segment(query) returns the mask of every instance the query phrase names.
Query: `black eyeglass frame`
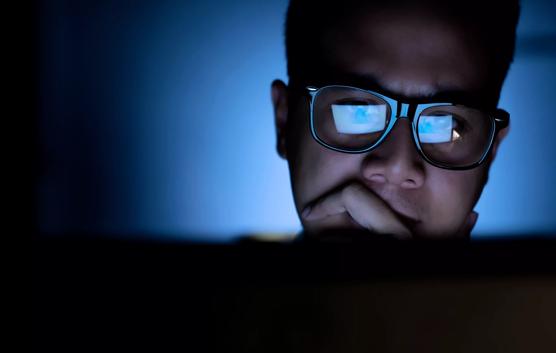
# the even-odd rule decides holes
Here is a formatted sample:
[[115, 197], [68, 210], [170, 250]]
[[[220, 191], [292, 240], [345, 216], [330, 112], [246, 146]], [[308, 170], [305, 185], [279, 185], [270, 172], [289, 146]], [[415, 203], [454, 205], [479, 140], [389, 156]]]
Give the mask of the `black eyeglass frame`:
[[[312, 137], [320, 144], [329, 149], [339, 152], [353, 154], [357, 154], [369, 152], [377, 148], [385, 139], [394, 127], [398, 119], [408, 119], [412, 127], [413, 141], [418, 152], [423, 159], [430, 164], [439, 168], [451, 170], [467, 170], [475, 168], [482, 164], [486, 159], [492, 148], [495, 139], [499, 132], [509, 125], [510, 115], [508, 112], [502, 109], [497, 109], [491, 112], [484, 112], [489, 118], [491, 122], [491, 129], [488, 146], [483, 153], [478, 161], [471, 164], [460, 166], [456, 166], [440, 163], [431, 159], [426, 155], [421, 147], [421, 143], [417, 132], [416, 119], [425, 109], [440, 106], [453, 106], [458, 104], [451, 102], [417, 103], [409, 103], [389, 97], [372, 90], [368, 90], [346, 85], [327, 85], [322, 87], [306, 86], [305, 88], [310, 97], [310, 128]], [[316, 131], [314, 121], [314, 110], [315, 102], [319, 94], [324, 90], [331, 88], [344, 88], [356, 90], [371, 94], [385, 101], [389, 104], [391, 114], [388, 126], [377, 141], [368, 147], [353, 150], [338, 148], [327, 143], [319, 137]], [[408, 116], [410, 111], [414, 113]]]

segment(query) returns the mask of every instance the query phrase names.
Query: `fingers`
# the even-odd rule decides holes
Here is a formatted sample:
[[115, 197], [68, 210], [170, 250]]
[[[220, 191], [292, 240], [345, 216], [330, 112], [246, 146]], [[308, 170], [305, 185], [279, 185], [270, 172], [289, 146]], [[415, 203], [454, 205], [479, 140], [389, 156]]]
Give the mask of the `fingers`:
[[335, 192], [324, 198], [318, 201], [313, 205], [308, 207], [303, 211], [302, 216], [306, 221], [316, 221], [342, 213], [346, 212], [346, 208], [342, 199], [342, 191], [338, 192]]
[[411, 238], [411, 233], [407, 227], [400, 221], [396, 215], [385, 202], [365, 187], [359, 184], [350, 184], [343, 192], [346, 208], [355, 221], [368, 230], [379, 233], [390, 234], [403, 238]]
[[385, 202], [365, 187], [357, 183], [352, 183], [339, 190], [318, 200], [309, 208], [305, 209], [302, 213], [303, 219], [307, 222], [320, 222], [339, 215], [346, 212], [360, 226], [372, 232], [383, 234], [390, 234], [400, 238], [408, 238], [412, 236], [409, 230], [396, 215]]

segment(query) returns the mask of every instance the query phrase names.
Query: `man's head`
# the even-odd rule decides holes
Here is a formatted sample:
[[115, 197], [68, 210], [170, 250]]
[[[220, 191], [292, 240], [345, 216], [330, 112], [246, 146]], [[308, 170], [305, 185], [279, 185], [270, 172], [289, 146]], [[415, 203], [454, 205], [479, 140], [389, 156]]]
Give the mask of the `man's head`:
[[[464, 170], [442, 169], [426, 160], [417, 147], [423, 147], [423, 137], [413, 137], [422, 130], [421, 118], [412, 120], [417, 104], [435, 101], [435, 97], [443, 97], [447, 103], [465, 103], [469, 109], [486, 113], [464, 129], [487, 129], [498, 102], [501, 88], [514, 53], [515, 31], [519, 9], [517, 1], [507, 1], [504, 8], [486, 7], [477, 1], [468, 1], [457, 4], [440, 1], [394, 1], [386, 5], [376, 1], [346, 0], [340, 2], [291, 0], [286, 23], [286, 47], [290, 80], [287, 87], [281, 80], [273, 82], [272, 91], [280, 155], [288, 160], [295, 203], [304, 228], [309, 231], [330, 228], [366, 228], [375, 232], [419, 236], [468, 235], [478, 216], [472, 211], [488, 178], [488, 170], [499, 145], [508, 129], [497, 130], [482, 163]], [[378, 104], [366, 91], [382, 94], [399, 102], [415, 103], [402, 106], [388, 116], [400, 117], [376, 147], [361, 153], [347, 153], [326, 147], [315, 139], [314, 127], [311, 123], [311, 97], [306, 90], [306, 86], [324, 87], [329, 85], [340, 85], [364, 89], [362, 98], [334, 101], [321, 108], [320, 116], [331, 116], [328, 125], [337, 127], [342, 124], [338, 117], [354, 107], [373, 105], [364, 112], [386, 111], [388, 104]], [[456, 136], [456, 118], [444, 111], [427, 117], [450, 127], [450, 136]], [[340, 130], [337, 137], [348, 146], [366, 137], [381, 136], [382, 132], [354, 135]], [[348, 96], [353, 93], [333, 93]], [[483, 117], [489, 123], [479, 123]]]

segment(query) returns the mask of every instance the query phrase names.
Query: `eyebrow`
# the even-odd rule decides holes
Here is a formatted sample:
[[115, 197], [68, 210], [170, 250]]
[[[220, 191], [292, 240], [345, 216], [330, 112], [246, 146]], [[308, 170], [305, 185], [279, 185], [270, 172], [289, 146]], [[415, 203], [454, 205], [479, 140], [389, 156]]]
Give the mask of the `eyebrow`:
[[320, 87], [327, 85], [346, 85], [368, 90], [374, 91], [404, 103], [452, 103], [466, 105], [474, 107], [487, 107], [486, 102], [479, 95], [462, 90], [456, 89], [442, 89], [429, 95], [413, 96], [409, 97], [399, 93], [395, 92], [384, 87], [375, 76], [368, 74], [363, 74], [344, 72], [338, 74], [338, 70], [329, 70], [337, 73], [328, 76], [324, 79], [319, 80]]

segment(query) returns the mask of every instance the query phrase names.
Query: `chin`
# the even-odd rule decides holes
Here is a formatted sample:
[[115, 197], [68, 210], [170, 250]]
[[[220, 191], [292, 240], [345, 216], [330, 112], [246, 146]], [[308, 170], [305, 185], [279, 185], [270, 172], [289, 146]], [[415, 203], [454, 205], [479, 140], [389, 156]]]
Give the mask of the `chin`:
[[433, 227], [427, 228], [415, 229], [413, 233], [416, 239], [470, 239], [470, 233], [465, 234], [458, 228], [447, 228], [441, 229]]

